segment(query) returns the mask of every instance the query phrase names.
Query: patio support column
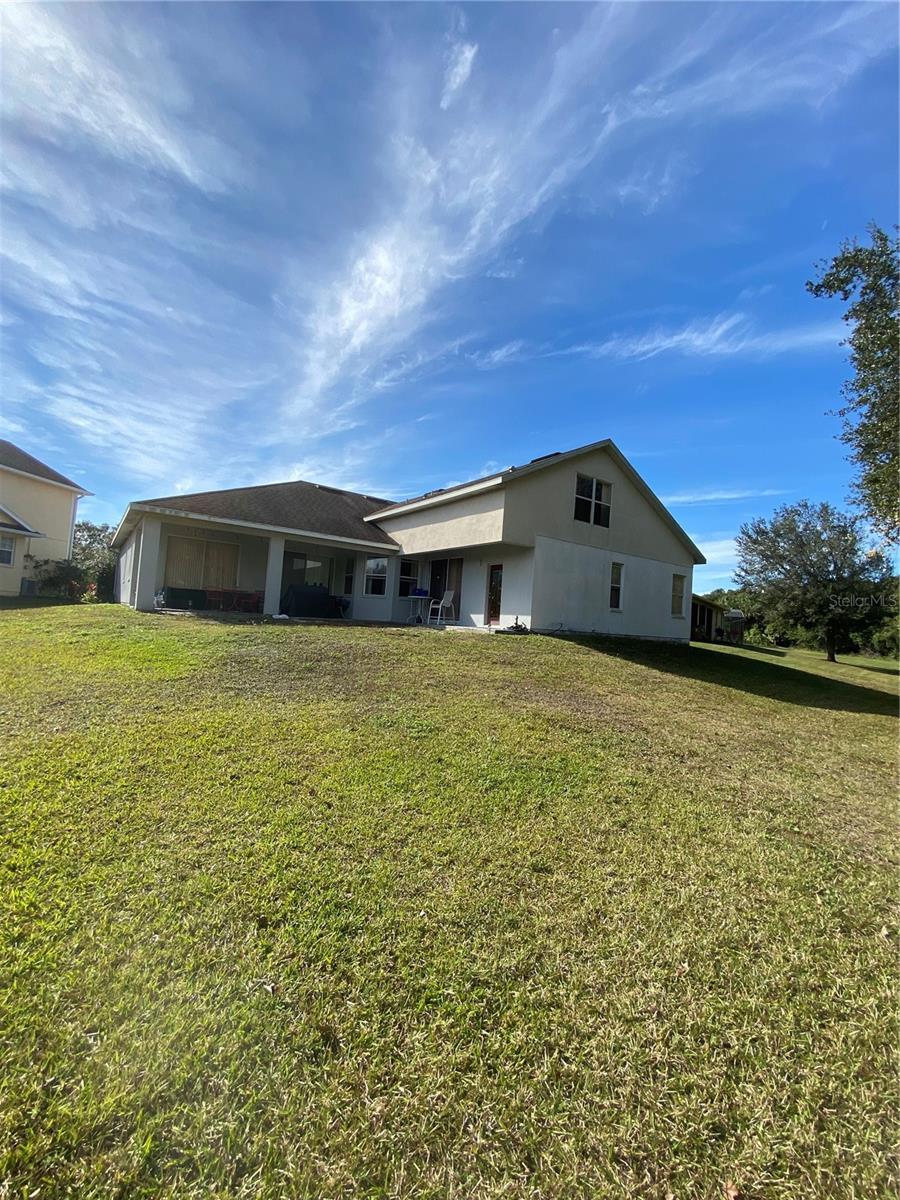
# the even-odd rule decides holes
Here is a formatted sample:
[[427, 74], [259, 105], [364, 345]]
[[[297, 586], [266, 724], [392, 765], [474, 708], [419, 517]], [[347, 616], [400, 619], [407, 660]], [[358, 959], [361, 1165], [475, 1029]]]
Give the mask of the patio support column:
[[285, 540], [283, 536], [273, 536], [269, 539], [263, 612], [273, 616], [279, 612], [281, 591]]
[[139, 553], [136, 568], [137, 581], [135, 592], [134, 607], [139, 611], [153, 611], [160, 549], [161, 522], [159, 518], [147, 515], [142, 520]]

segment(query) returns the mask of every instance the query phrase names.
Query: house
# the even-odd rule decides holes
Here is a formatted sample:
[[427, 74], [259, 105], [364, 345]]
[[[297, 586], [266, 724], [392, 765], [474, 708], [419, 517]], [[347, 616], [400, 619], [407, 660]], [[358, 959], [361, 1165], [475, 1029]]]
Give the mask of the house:
[[706, 559], [614, 444], [605, 440], [396, 503], [308, 482], [293, 482], [158, 498], [130, 503], [112, 541], [119, 548], [118, 593], [120, 601], [146, 611], [160, 603], [167, 607], [232, 608], [276, 614], [289, 602], [293, 615], [348, 615], [360, 621], [407, 621], [423, 608], [422, 597], [438, 598], [451, 593], [450, 622], [469, 627], [504, 627], [516, 620], [537, 631], [580, 631], [688, 641], [693, 567]]
[[707, 641], [722, 640], [724, 633], [723, 619], [725, 611], [725, 606], [698, 595], [691, 595], [691, 616], [692, 638]]
[[692, 595], [691, 613], [692, 639], [703, 641], [726, 642], [736, 645], [742, 645], [745, 631], [745, 617], [741, 610], [727, 607], [717, 602], [698, 595]]
[[74, 482], [9, 441], [0, 440], [0, 596], [15, 596], [33, 591], [36, 585], [30, 575], [30, 558], [42, 560], [64, 560], [71, 557], [78, 499], [91, 494]]

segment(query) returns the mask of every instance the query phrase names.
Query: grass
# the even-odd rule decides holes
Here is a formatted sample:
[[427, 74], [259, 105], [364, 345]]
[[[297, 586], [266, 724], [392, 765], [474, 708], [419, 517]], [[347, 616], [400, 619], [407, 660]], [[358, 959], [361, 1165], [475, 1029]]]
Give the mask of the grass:
[[895, 1194], [896, 1034], [895, 819], [896, 675], [883, 664], [715, 647], [678, 648], [531, 637], [470, 637], [419, 630], [233, 625], [83, 606], [0, 613], [4, 920], [0, 932], [0, 1195], [7, 1197], [203, 1197], [542, 1198], [721, 1197], [728, 1179], [748, 1198], [883, 1198]]

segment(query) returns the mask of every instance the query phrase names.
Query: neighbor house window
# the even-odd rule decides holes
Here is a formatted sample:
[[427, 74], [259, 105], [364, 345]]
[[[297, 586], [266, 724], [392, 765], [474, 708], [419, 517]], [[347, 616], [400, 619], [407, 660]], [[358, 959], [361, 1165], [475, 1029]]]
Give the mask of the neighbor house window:
[[383, 557], [371, 557], [366, 559], [365, 584], [364, 590], [366, 595], [386, 595], [387, 559]]
[[347, 596], [352, 596], [353, 591], [354, 573], [355, 561], [353, 557], [349, 557], [344, 560], [344, 571], [343, 594]]
[[609, 483], [581, 474], [577, 474], [574, 514], [574, 519], [587, 523], [608, 528], [610, 523], [611, 487]]
[[684, 615], [684, 606], [685, 588], [686, 576], [679, 574], [673, 574], [672, 579], [671, 604], [671, 616], [680, 617]]
[[609, 605], [611, 609], [618, 610], [622, 608], [622, 586], [623, 564], [618, 562], [613, 562], [611, 565]]
[[408, 597], [418, 586], [418, 575], [416, 563], [412, 560], [400, 560], [399, 592], [398, 593], [400, 597]]
[[13, 565], [14, 557], [14, 547], [15, 545], [14, 538], [7, 536], [2, 536], [0, 539], [0, 565], [5, 565], [9, 566]]

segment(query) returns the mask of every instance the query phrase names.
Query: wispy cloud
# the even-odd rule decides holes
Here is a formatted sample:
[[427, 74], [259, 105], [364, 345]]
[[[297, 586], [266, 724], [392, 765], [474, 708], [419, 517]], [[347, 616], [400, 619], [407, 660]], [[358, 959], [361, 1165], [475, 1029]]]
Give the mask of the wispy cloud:
[[222, 171], [232, 176], [238, 164], [228, 148], [190, 124], [191, 95], [167, 58], [149, 38], [117, 36], [102, 11], [80, 10], [77, 21], [67, 19], [54, 7], [6, 5], [1, 12], [4, 47], [4, 107], [8, 116], [36, 135], [61, 146], [86, 142], [112, 159], [122, 159], [176, 175], [197, 186], [219, 190]]
[[466, 356], [479, 370], [489, 370], [506, 365], [519, 359], [526, 343], [520, 339], [508, 342], [487, 351], [476, 352]]
[[758, 498], [781, 496], [787, 494], [785, 490], [769, 488], [759, 489], [724, 488], [675, 493], [661, 497], [665, 504], [674, 505], [694, 505], [719, 504]]
[[676, 354], [687, 357], [726, 357], [740, 355], [763, 358], [775, 355], [837, 349], [846, 332], [842, 322], [834, 321], [770, 330], [759, 330], [744, 313], [722, 313], [712, 317], [694, 321], [677, 328], [658, 327], [642, 333], [617, 334], [599, 341], [579, 343], [550, 353], [627, 360], [647, 360], [663, 354]]
[[691, 535], [692, 539], [698, 546], [706, 558], [708, 567], [735, 567], [737, 560], [736, 541], [734, 537], [725, 537], [711, 538], [700, 535]]
[[449, 53], [440, 105], [443, 110], [449, 108], [456, 94], [467, 82], [471, 73], [478, 48], [477, 43], [470, 43], [462, 42], [453, 45]]
[[634, 168], [614, 187], [614, 194], [622, 205], [637, 205], [646, 216], [655, 212], [683, 183], [688, 176], [693, 173], [683, 156], [668, 155], [661, 164], [642, 165]]

